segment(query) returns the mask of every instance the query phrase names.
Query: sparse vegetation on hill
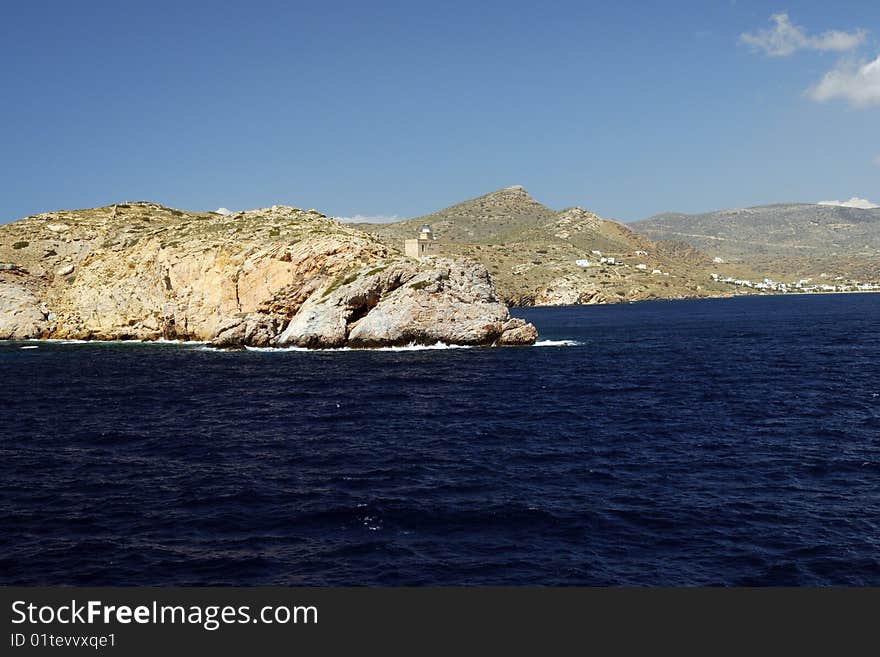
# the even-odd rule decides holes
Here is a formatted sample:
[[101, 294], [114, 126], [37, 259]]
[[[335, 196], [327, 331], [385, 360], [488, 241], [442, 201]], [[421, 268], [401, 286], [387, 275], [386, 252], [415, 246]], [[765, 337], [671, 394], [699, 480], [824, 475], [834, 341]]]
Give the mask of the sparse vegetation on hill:
[[[725, 295], [731, 291], [709, 280], [712, 260], [684, 243], [655, 242], [618, 222], [607, 220], [580, 207], [556, 211], [538, 202], [522, 186], [512, 186], [450, 207], [428, 215], [390, 224], [357, 224], [360, 228], [377, 236], [390, 247], [402, 245], [404, 239], [415, 237], [422, 224], [429, 223], [443, 243], [444, 253], [478, 260], [488, 268], [500, 293], [508, 303], [516, 305], [585, 303], [602, 303], [646, 299]], [[590, 267], [578, 266], [577, 260], [589, 260]], [[614, 264], [600, 262], [602, 257], [613, 259]]]
[[635, 229], [653, 239], [678, 240], [689, 244], [714, 257], [719, 257], [744, 272], [781, 277], [788, 276], [815, 276], [825, 273], [829, 276], [851, 276], [865, 280], [880, 280], [880, 209], [868, 209], [816, 204], [777, 204], [696, 214], [666, 213], [632, 224]]

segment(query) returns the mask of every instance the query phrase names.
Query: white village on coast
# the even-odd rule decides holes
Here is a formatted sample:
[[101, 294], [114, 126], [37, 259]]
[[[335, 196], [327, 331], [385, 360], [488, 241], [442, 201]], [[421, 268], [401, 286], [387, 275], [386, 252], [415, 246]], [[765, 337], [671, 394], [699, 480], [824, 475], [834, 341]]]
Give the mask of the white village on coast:
[[866, 282], [851, 280], [845, 280], [841, 277], [834, 277], [834, 283], [816, 283], [811, 277], [788, 283], [775, 281], [766, 277], [759, 281], [729, 277], [722, 277], [716, 273], [710, 276], [713, 281], [723, 283], [742, 288], [747, 288], [764, 292], [791, 293], [798, 294], [872, 292], [880, 291], [880, 283]]

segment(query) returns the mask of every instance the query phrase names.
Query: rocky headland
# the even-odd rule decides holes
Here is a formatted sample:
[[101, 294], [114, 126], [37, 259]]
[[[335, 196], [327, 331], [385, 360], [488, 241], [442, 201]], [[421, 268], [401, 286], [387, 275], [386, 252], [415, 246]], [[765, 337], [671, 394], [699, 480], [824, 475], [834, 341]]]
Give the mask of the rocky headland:
[[534, 343], [537, 333], [533, 326], [510, 316], [506, 305], [499, 300], [485, 265], [467, 259], [433, 258], [421, 260], [404, 257], [396, 247], [317, 212], [285, 206], [229, 214], [184, 212], [148, 202], [129, 202], [94, 209], [45, 213], [0, 226], [0, 339], [173, 340], [202, 340], [220, 348], [301, 346], [309, 348], [368, 347], [444, 343], [460, 345], [524, 345]]

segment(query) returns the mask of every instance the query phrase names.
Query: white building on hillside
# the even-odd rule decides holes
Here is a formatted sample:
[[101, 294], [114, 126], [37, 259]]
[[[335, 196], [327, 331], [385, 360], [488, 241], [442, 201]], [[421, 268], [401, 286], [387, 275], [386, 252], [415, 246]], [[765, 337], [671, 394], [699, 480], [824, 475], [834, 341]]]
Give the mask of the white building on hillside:
[[405, 255], [413, 257], [420, 258], [439, 254], [441, 250], [441, 243], [435, 238], [430, 225], [424, 224], [421, 229], [417, 239], [405, 239]]

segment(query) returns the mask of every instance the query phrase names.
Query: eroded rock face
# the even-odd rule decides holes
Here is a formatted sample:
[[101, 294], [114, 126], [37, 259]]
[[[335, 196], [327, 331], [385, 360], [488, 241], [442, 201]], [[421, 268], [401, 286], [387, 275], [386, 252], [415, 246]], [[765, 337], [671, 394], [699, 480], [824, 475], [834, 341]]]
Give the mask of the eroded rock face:
[[519, 318], [511, 318], [502, 326], [502, 333], [499, 340], [499, 344], [521, 346], [535, 344], [538, 334], [536, 328], [531, 324]]
[[[446, 343], [464, 345], [531, 344], [525, 333], [515, 338], [522, 326], [511, 323], [507, 307], [498, 301], [486, 270], [482, 265], [444, 259], [421, 264], [408, 260], [356, 273], [353, 278], [335, 289], [331, 287], [313, 294], [279, 337], [277, 344], [307, 347], [374, 347], [394, 345]], [[512, 331], [506, 342], [503, 338], [506, 330]]]
[[567, 278], [559, 278], [552, 281], [549, 286], [538, 291], [534, 298], [534, 305], [547, 306], [554, 306], [588, 304], [606, 303], [613, 301], [604, 294], [593, 287], [589, 287]]
[[351, 325], [375, 308], [383, 297], [413, 278], [417, 273], [417, 265], [412, 261], [383, 263], [373, 267], [366, 267], [331, 282], [324, 288], [314, 292], [291, 320], [284, 332], [278, 337], [278, 344], [283, 346], [290, 345], [305, 347], [341, 347], [347, 344]]
[[317, 213], [282, 206], [227, 215], [186, 213], [147, 203], [134, 203], [74, 213], [50, 213], [0, 227], [0, 259], [13, 265], [16, 282], [0, 295], [0, 337], [42, 337], [92, 339], [182, 339], [207, 341], [221, 349], [246, 346], [361, 347], [440, 342], [478, 345], [527, 343], [529, 332], [511, 323], [506, 306], [499, 302], [483, 265], [449, 260], [418, 261], [404, 257], [369, 235]]
[[223, 349], [234, 349], [246, 346], [265, 347], [274, 346], [282, 324], [277, 318], [260, 313], [253, 313], [235, 319], [220, 328], [216, 336], [211, 341], [212, 346]]
[[390, 345], [447, 343], [465, 345], [486, 345], [496, 343], [502, 334], [504, 322], [509, 318], [508, 308], [498, 301], [485, 267], [475, 263], [462, 263], [449, 260], [436, 261], [435, 268], [420, 272], [382, 298], [366, 315], [351, 326], [349, 342], [352, 346], [367, 347]]
[[40, 308], [40, 301], [30, 290], [18, 284], [6, 282], [0, 282], [0, 339], [22, 339], [47, 337], [50, 331], [49, 324], [46, 317]]

